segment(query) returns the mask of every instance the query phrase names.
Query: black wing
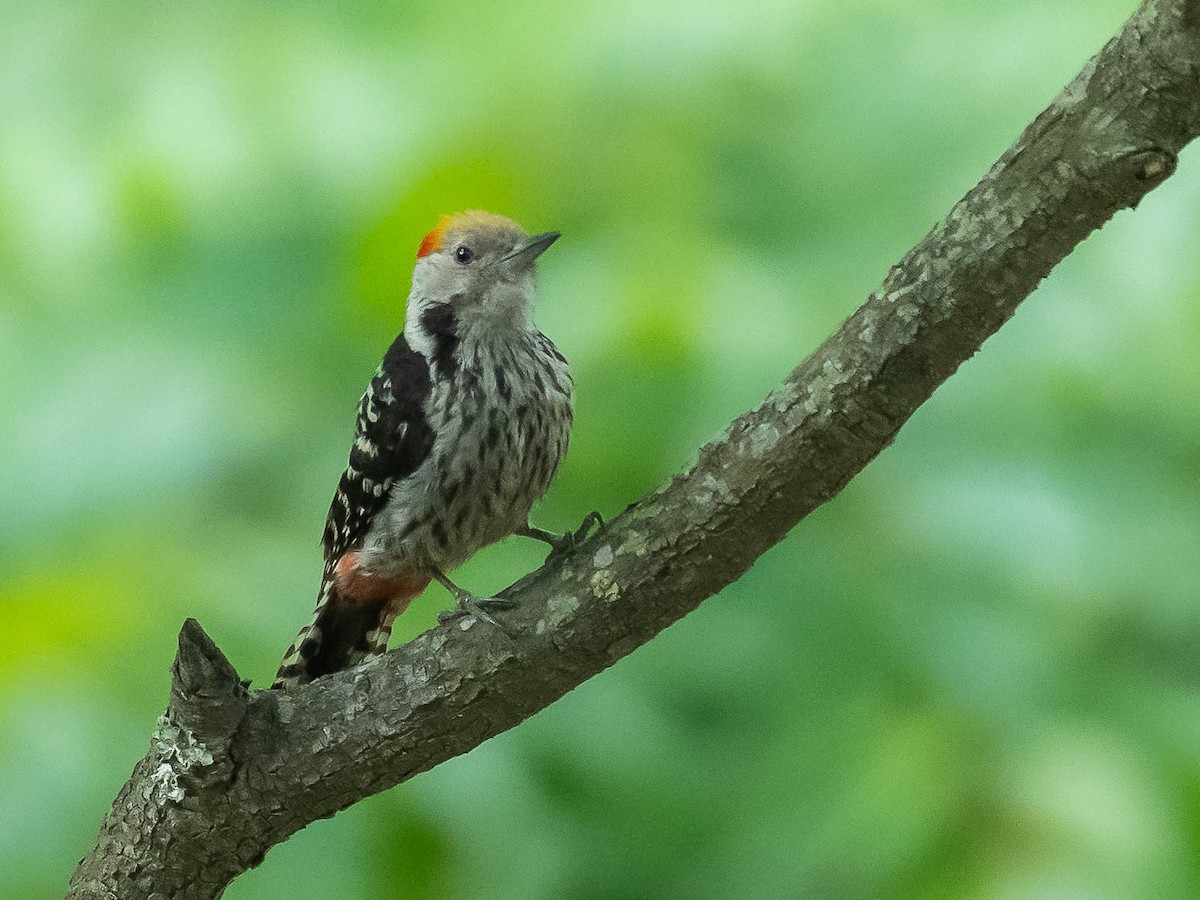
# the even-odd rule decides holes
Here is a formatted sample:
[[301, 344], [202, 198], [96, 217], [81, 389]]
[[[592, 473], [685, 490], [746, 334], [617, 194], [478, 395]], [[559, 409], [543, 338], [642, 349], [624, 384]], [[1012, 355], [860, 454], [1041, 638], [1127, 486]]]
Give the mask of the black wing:
[[429, 454], [435, 437], [425, 415], [425, 403], [431, 391], [429, 367], [424, 357], [410, 348], [401, 333], [393, 342], [361, 400], [357, 417], [355, 441], [349, 456], [349, 465], [342, 476], [329, 511], [322, 542], [327, 563], [332, 564], [348, 550], [360, 545], [373, 519], [386, 503], [393, 483], [414, 473]]

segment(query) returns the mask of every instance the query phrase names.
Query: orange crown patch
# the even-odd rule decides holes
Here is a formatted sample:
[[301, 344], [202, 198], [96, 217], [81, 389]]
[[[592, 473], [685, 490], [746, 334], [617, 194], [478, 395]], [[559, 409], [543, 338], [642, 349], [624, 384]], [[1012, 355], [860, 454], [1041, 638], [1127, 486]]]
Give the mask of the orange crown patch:
[[444, 238], [451, 216], [445, 215], [439, 220], [438, 225], [424, 237], [418, 249], [417, 258], [421, 259], [430, 254], [442, 250]]

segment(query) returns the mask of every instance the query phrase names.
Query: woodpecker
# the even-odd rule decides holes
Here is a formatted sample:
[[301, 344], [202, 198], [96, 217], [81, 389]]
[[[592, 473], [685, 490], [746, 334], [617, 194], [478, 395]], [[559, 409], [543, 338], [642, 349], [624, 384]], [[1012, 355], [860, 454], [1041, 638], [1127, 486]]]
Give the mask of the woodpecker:
[[420, 243], [402, 331], [391, 345], [358, 404], [355, 439], [328, 513], [322, 541], [325, 563], [314, 616], [288, 649], [272, 688], [290, 687], [354, 665], [367, 655], [385, 652], [394, 619], [434, 579], [451, 591], [461, 612], [498, 625], [491, 613], [508, 607], [510, 602], [479, 598], [451, 582], [446, 575], [481, 548], [514, 533], [542, 540], [561, 551], [599, 519], [590, 514], [580, 532], [560, 538], [528, 524], [530, 508], [547, 491], [567, 450], [573, 417], [573, 383], [567, 360], [533, 322], [537, 258], [559, 238], [557, 231], [529, 236], [517, 223], [501, 215], [471, 211], [443, 217]]

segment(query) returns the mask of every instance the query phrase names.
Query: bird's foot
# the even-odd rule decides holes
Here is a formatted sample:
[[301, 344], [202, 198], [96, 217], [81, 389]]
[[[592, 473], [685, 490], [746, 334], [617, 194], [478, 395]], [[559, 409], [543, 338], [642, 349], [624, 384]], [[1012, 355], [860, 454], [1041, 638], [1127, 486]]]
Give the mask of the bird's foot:
[[573, 532], [569, 531], [562, 535], [556, 535], [550, 532], [528, 525], [522, 530], [517, 533], [550, 544], [551, 550], [547, 558], [552, 559], [572, 551], [589, 537], [593, 529], [602, 529], [605, 524], [600, 512], [592, 511], [585, 516], [580, 526]]
[[470, 592], [453, 584], [443, 577], [439, 579], [456, 600], [456, 607], [442, 612], [438, 617], [439, 624], [444, 624], [468, 616], [484, 621], [512, 637], [512, 632], [490, 613], [511, 610], [517, 606], [517, 601], [507, 598], [481, 598]]

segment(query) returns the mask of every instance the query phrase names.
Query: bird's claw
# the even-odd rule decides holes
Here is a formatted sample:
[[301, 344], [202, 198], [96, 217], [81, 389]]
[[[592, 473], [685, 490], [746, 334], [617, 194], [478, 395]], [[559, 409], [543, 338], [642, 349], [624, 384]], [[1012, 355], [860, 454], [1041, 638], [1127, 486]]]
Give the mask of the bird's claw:
[[605, 522], [602, 515], [597, 511], [593, 510], [585, 516], [580, 526], [571, 536], [576, 543], [580, 543], [588, 537], [594, 527], [597, 531], [603, 530], [605, 526]]
[[574, 531], [569, 531], [561, 536], [549, 541], [552, 549], [547, 559], [552, 559], [574, 550], [588, 538], [594, 529], [602, 529], [605, 525], [603, 518], [599, 512], [593, 510], [585, 516], [580, 526]]
[[511, 637], [513, 632], [490, 614], [494, 612], [510, 610], [517, 606], [517, 601], [507, 598], [480, 598], [463, 589], [458, 589], [454, 594], [457, 604], [453, 609], [442, 611], [438, 616], [439, 625], [470, 616], [490, 624]]

